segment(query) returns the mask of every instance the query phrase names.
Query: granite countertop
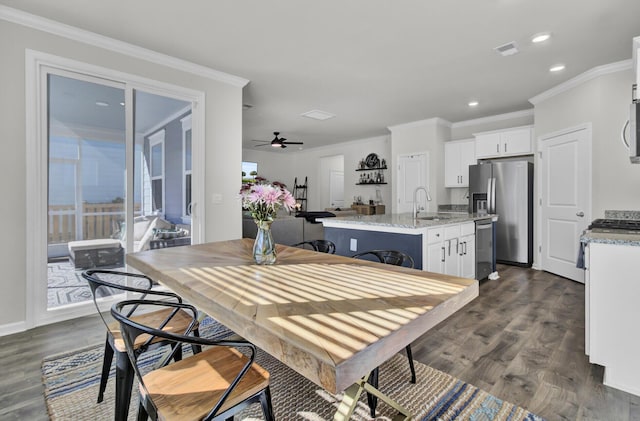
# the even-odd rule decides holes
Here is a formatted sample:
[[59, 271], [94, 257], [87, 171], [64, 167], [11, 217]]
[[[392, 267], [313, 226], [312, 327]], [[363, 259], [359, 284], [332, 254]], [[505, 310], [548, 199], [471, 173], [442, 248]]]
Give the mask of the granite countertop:
[[[594, 232], [590, 230], [585, 230], [580, 238], [581, 243], [587, 244], [590, 243], [596, 243], [620, 245], [635, 246], [640, 246], [640, 234], [628, 234], [612, 233]], [[633, 220], [640, 220], [640, 211], [628, 210], [605, 210], [605, 214], [604, 217], [608, 219]]]
[[591, 230], [587, 230], [580, 236], [580, 241], [585, 244], [592, 243], [612, 244], [617, 245], [640, 246], [640, 234], [626, 234], [610, 233], [592, 232]]
[[[332, 225], [338, 225], [342, 224], [347, 225], [364, 225], [390, 227], [412, 229], [427, 228], [442, 225], [455, 224], [467, 222], [472, 222], [477, 220], [497, 218], [497, 215], [487, 215], [452, 213], [438, 213], [431, 212], [427, 213], [420, 213], [417, 220], [414, 220], [411, 213], [397, 214], [369, 215], [361, 215], [330, 218], [321, 220]], [[419, 219], [421, 218], [431, 218], [429, 219]]]

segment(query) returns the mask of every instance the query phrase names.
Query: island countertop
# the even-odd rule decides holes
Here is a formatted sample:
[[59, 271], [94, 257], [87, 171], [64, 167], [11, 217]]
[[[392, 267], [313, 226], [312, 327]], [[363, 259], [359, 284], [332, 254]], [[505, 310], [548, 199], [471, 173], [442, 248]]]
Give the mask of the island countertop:
[[486, 215], [455, 213], [420, 213], [417, 219], [414, 219], [411, 213], [374, 215], [358, 215], [320, 219], [325, 227], [361, 229], [375, 230], [379, 230], [383, 231], [400, 229], [405, 230], [421, 230], [442, 225], [457, 224], [485, 219], [490, 219], [497, 220], [498, 215]]

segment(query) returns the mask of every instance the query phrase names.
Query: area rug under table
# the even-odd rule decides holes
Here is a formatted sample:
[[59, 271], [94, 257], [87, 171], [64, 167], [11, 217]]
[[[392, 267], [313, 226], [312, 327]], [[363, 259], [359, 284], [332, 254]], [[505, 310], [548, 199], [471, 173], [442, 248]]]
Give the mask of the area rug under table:
[[[407, 357], [403, 354], [398, 354], [381, 366], [379, 381], [381, 391], [411, 411], [417, 420], [526, 420], [537, 421], [543, 419], [524, 409], [499, 399], [476, 387], [416, 361], [417, 384], [410, 384]], [[112, 420], [114, 412], [115, 381], [113, 367], [103, 403], [96, 403], [104, 345], [96, 345], [67, 353], [45, 358], [42, 367], [46, 404], [51, 420]], [[256, 361], [270, 373], [272, 399], [276, 420], [331, 420], [342, 396], [330, 394], [269, 355], [259, 350]], [[260, 405], [254, 404], [237, 416], [236, 420], [250, 421], [263, 419]], [[202, 336], [209, 337], [224, 336], [228, 331], [215, 322], [208, 321], [202, 329]], [[370, 420], [369, 411], [364, 393], [352, 418], [356, 420]], [[388, 420], [396, 413], [384, 403], [379, 401], [376, 420]], [[150, 368], [161, 356], [162, 352], [148, 352], [143, 354], [144, 364]], [[134, 421], [137, 409], [137, 385], [135, 385], [131, 403], [129, 419]]]

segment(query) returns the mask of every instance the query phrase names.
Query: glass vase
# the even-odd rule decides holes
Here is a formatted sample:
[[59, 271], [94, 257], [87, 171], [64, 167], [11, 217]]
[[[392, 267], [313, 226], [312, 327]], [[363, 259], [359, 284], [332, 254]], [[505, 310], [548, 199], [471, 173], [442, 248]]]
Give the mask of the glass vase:
[[270, 228], [272, 221], [260, 221], [256, 220], [255, 222], [258, 228], [253, 249], [253, 256], [256, 263], [260, 265], [270, 265], [276, 263], [276, 252], [275, 243], [273, 240], [272, 233]]

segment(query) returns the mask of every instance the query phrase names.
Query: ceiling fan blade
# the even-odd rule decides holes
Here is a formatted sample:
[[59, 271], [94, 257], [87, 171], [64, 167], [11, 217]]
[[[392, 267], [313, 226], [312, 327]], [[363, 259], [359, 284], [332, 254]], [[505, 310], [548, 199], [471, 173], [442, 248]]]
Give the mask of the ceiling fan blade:
[[266, 143], [255, 145], [253, 146], [255, 147], [270, 146], [270, 143], [266, 142], [268, 143]]
[[294, 145], [294, 144], [298, 144], [300, 145], [304, 143], [302, 142], [283, 142], [283, 144]]

